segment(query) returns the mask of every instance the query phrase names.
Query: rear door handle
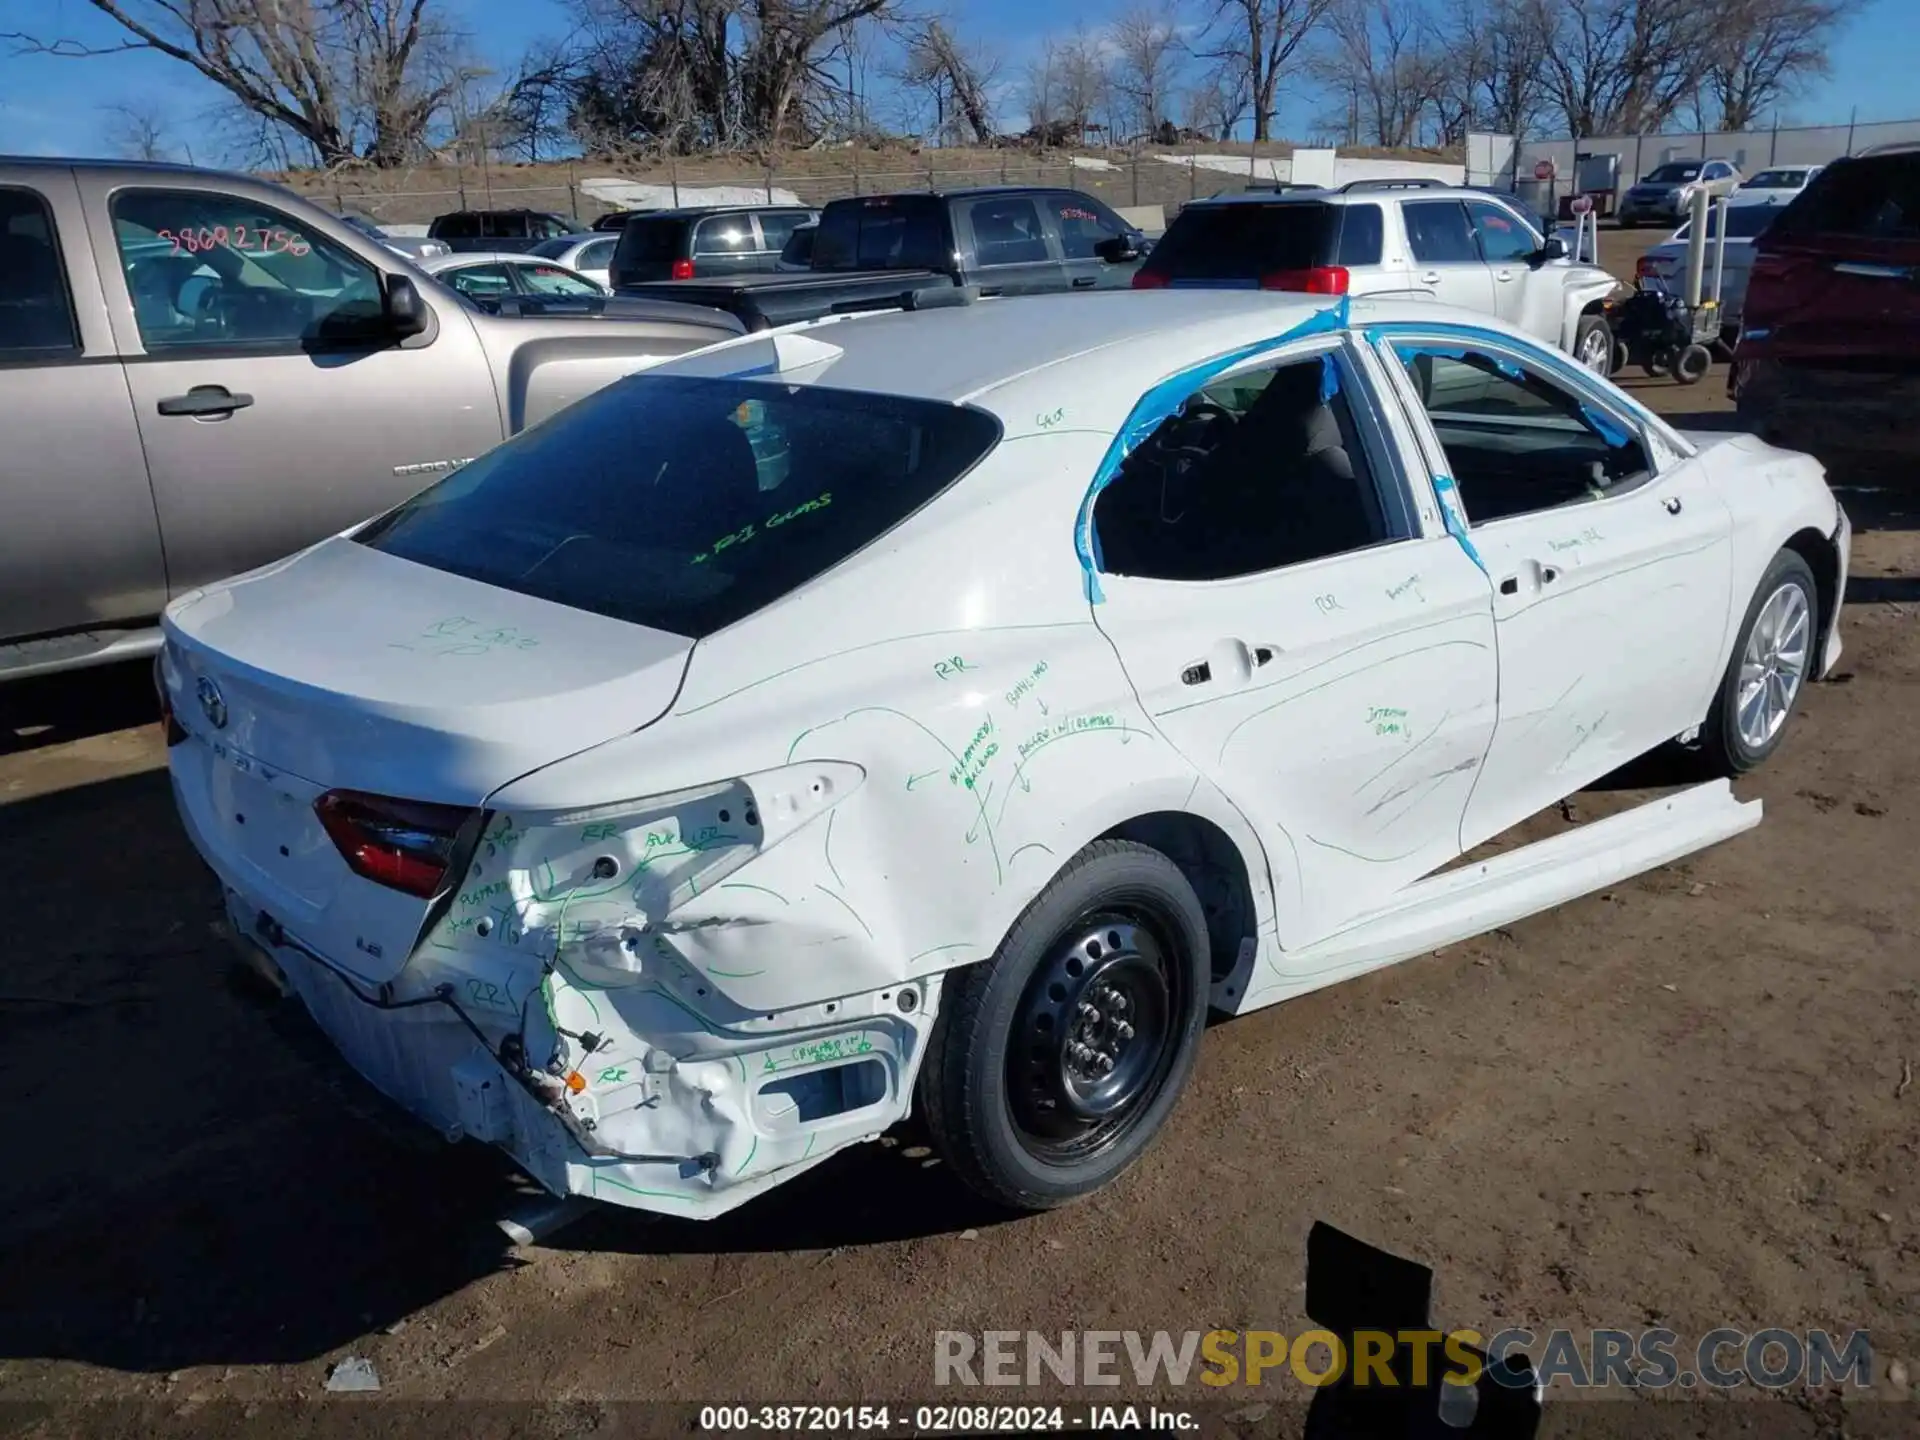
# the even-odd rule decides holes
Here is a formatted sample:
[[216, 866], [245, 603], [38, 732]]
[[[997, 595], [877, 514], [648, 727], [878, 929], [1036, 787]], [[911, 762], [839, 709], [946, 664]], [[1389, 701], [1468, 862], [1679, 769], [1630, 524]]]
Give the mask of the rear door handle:
[[230, 392], [226, 387], [218, 385], [193, 386], [186, 394], [160, 399], [157, 403], [158, 414], [165, 416], [185, 416], [198, 417], [227, 415], [237, 410], [253, 406], [254, 400], [250, 394]]
[[1442, 278], [1439, 272], [1434, 270], [1429, 270], [1418, 277], [1422, 283], [1429, 284], [1439, 284]]
[[1507, 576], [1500, 581], [1498, 588], [1500, 594], [1508, 596], [1518, 595], [1519, 583], [1517, 576]]
[[1095, 276], [1076, 276], [1071, 281], [1072, 288], [1092, 288], [1096, 286], [1099, 278]]

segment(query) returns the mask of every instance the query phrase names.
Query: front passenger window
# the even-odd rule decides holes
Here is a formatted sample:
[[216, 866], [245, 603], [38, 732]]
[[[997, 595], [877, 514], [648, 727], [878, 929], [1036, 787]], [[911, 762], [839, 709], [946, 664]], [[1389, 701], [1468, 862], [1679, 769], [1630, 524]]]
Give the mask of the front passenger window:
[[1093, 518], [1101, 569], [1110, 574], [1183, 581], [1216, 580], [1259, 573], [1359, 549], [1403, 535], [1384, 504], [1371, 458], [1347, 400], [1347, 373], [1338, 355], [1330, 354], [1239, 373], [1194, 392], [1134, 450], [1096, 501]]
[[1454, 345], [1401, 342], [1393, 346], [1421, 400], [1470, 520], [1476, 524], [1604, 497], [1644, 480], [1652, 472], [1644, 447], [1629, 429], [1558, 383], [1498, 352]]
[[115, 236], [142, 342], [148, 351], [241, 346], [290, 351], [341, 344], [364, 344], [382, 335], [383, 302], [378, 273], [366, 262], [290, 217], [238, 196], [211, 191], [138, 190], [120, 190], [111, 205]]

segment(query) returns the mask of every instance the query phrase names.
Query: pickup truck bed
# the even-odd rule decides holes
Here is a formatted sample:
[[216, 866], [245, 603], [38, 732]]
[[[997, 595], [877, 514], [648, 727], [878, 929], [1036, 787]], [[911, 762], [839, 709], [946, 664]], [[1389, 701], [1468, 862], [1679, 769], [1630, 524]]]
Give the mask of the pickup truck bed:
[[138, 655], [158, 645], [157, 614], [172, 597], [278, 559], [374, 516], [556, 410], [637, 369], [744, 332], [735, 316], [689, 305], [619, 301], [599, 314], [488, 316], [373, 239], [282, 189], [250, 178], [179, 167], [53, 160], [0, 160], [0, 416], [8, 419], [0, 492], [0, 681]]

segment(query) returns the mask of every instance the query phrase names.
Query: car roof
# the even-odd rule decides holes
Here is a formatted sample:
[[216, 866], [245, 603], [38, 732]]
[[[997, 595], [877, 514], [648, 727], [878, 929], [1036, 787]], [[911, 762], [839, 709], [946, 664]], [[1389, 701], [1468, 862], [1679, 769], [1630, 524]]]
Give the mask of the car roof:
[[422, 257], [417, 263], [433, 273], [475, 265], [500, 263], [523, 264], [535, 264], [565, 269], [554, 258], [526, 252], [456, 252], [451, 254]]
[[[949, 403], [978, 403], [1014, 416], [1027, 401], [1095, 389], [1105, 397], [1136, 396], [1161, 378], [1245, 345], [1275, 339], [1338, 305], [1326, 297], [1248, 290], [1119, 290], [1033, 296], [855, 316], [773, 332], [819, 342], [839, 352], [830, 363], [811, 368], [803, 360], [768, 379], [907, 396]], [[1397, 304], [1351, 301], [1348, 326], [1399, 321], [1466, 324], [1508, 337], [1525, 338], [1493, 317], [1423, 301]], [[766, 331], [654, 366], [650, 373], [717, 374], [716, 360], [726, 348], [768, 343]]]

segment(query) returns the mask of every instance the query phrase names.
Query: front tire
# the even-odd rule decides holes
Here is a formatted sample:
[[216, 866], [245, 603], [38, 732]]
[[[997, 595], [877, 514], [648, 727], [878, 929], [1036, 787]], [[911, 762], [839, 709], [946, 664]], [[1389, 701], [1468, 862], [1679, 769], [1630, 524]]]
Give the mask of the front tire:
[[1702, 752], [1715, 772], [1730, 776], [1747, 773], [1765, 761], [1783, 741], [1789, 716], [1816, 663], [1818, 607], [1816, 582], [1805, 559], [1785, 548], [1776, 555], [1754, 593], [1721, 684], [1702, 729]]
[[1037, 1210], [1065, 1204], [1110, 1182], [1143, 1154], [1177, 1102], [1195, 1063], [1210, 981], [1208, 936], [1203, 907], [1179, 869], [1162, 853], [1132, 842], [1102, 840], [1081, 851], [1024, 911], [990, 960], [949, 975], [919, 1081], [920, 1099], [936, 1144], [956, 1173], [979, 1194], [1010, 1209]]
[[1602, 315], [1585, 315], [1579, 319], [1574, 342], [1573, 358], [1584, 368], [1604, 378], [1611, 376], [1616, 349], [1610, 324]]

